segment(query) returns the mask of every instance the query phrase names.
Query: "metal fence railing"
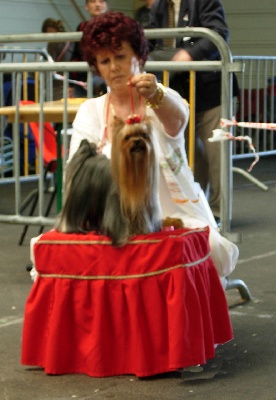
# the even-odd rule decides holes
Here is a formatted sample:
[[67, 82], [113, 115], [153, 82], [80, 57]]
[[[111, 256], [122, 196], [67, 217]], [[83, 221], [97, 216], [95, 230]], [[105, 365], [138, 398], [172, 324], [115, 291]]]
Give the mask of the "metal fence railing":
[[[276, 123], [276, 56], [234, 56], [233, 61], [243, 65], [241, 71], [236, 73], [239, 83], [240, 93], [236, 110], [233, 114], [238, 122], [251, 122]], [[234, 136], [243, 135], [247, 135], [251, 138], [256, 151], [260, 156], [276, 154], [276, 139], [275, 130], [263, 129], [257, 129], [234, 126], [233, 131]], [[246, 142], [234, 142], [233, 147], [233, 159], [249, 157], [254, 157]]]
[[[37, 62], [50, 61], [51, 59], [46, 49], [34, 49], [14, 47], [0, 46], [0, 63], [3, 67], [6, 64], [16, 64], [20, 63], [24, 64], [32, 62], [36, 63]], [[15, 87], [16, 83], [15, 77], [16, 75], [13, 69], [9, 70], [5, 69], [5, 71], [0, 73], [0, 81], [2, 89], [0, 93], [0, 107], [10, 104], [14, 104]], [[31, 95], [34, 100], [38, 101], [39, 95], [39, 84], [38, 75], [34, 72], [31, 78], [26, 72], [23, 73], [22, 88], [22, 99], [26, 99], [30, 97], [28, 81], [29, 79], [33, 85]], [[45, 94], [48, 99], [52, 99], [53, 74], [49, 74], [46, 87], [45, 88], [46, 92]]]
[[[233, 112], [233, 116], [239, 125], [234, 125], [232, 133], [234, 137], [244, 138], [246, 136], [248, 141], [238, 140], [233, 142], [233, 147], [232, 160], [239, 159], [252, 158], [256, 156], [256, 152], [260, 156], [276, 155], [276, 142], [275, 129], [269, 129], [269, 124], [275, 125], [276, 117], [276, 73], [275, 69], [276, 61], [276, 56], [235, 56], [232, 60], [242, 66], [241, 70], [236, 73], [238, 79], [240, 91], [238, 101], [234, 103]], [[246, 171], [237, 167], [232, 167], [233, 172], [241, 174], [247, 179], [263, 190], [267, 191], [268, 187], [254, 177], [254, 170], [250, 174]]]
[[[2, 46], [0, 49], [0, 62], [3, 66], [7, 64], [11, 65], [16, 63], [20, 63], [24, 64], [28, 62], [40, 62], [49, 60], [49, 55], [45, 49], [33, 49], [13, 47], [8, 47]], [[5, 72], [0, 72], [0, 85], [1, 89], [0, 94], [0, 107], [8, 106], [14, 104], [15, 104], [16, 82], [16, 74], [12, 69]], [[39, 77], [37, 72], [34, 72], [31, 77], [25, 70], [22, 73], [20, 100], [32, 100], [38, 102], [40, 85], [39, 84]], [[29, 148], [32, 144], [29, 141], [28, 127], [27, 124], [22, 124], [21, 129], [22, 142], [20, 147], [23, 155], [23, 167], [22, 174], [27, 176], [29, 172], [28, 163], [30, 157]], [[0, 148], [3, 149], [4, 142], [12, 138], [12, 131], [13, 129], [11, 124], [6, 124], [4, 119], [1, 117], [0, 126], [1, 135], [0, 138]], [[52, 99], [53, 74], [49, 72], [45, 87], [45, 98]], [[9, 171], [11, 170], [7, 168], [0, 168], [0, 178], [4, 178]]]
[[[16, 106], [15, 121], [13, 130], [14, 148], [14, 157], [15, 161], [13, 178], [15, 186], [15, 210], [13, 215], [0, 215], [0, 222], [37, 225], [52, 225], [53, 220], [45, 217], [43, 213], [44, 205], [43, 174], [43, 167], [39, 168], [38, 173], [39, 205], [37, 215], [32, 217], [23, 216], [20, 212], [21, 196], [21, 190], [20, 186], [21, 180], [19, 164], [20, 154], [19, 133], [18, 129], [19, 121], [19, 112], [20, 88], [23, 74], [38, 74], [40, 89], [38, 100], [41, 107], [39, 120], [42, 127], [43, 120], [43, 105], [46, 99], [45, 92], [45, 83], [47, 79], [47, 74], [55, 72], [63, 74], [64, 78], [64, 109], [62, 123], [66, 131], [68, 125], [66, 89], [68, 85], [70, 71], [89, 71], [87, 64], [83, 62], [52, 63], [48, 62], [37, 62], [15, 63], [8, 62], [0, 63], [0, 75], [12, 71], [16, 76], [16, 83], [14, 102]], [[166, 61], [168, 62], [148, 61], [145, 67], [149, 71], [189, 71], [203, 71], [214, 70], [221, 71], [222, 77], [221, 100], [221, 117], [229, 119], [233, 116], [232, 101], [232, 73], [240, 71], [240, 63], [232, 63], [232, 56], [228, 46], [219, 34], [208, 29], [202, 28], [178, 28], [174, 29], [150, 30], [145, 32], [149, 39], [174, 36], [179, 37], [187, 36], [192, 37], [204, 36], [211, 40], [217, 47], [220, 53], [221, 61], [199, 61], [186, 63]], [[221, 231], [224, 236], [231, 236], [230, 229], [232, 210], [232, 143], [224, 140], [221, 144], [221, 156], [222, 160], [221, 179]], [[73, 33], [18, 35], [0, 35], [0, 43], [15, 43], [53, 41], [79, 41], [81, 33]], [[42, 167], [42, 148], [40, 148], [38, 158]], [[67, 143], [66, 133], [63, 138], [63, 143], [66, 149]], [[66, 162], [66, 157], [63, 158], [63, 167]], [[41, 138], [43, 141], [43, 132], [41, 128]]]

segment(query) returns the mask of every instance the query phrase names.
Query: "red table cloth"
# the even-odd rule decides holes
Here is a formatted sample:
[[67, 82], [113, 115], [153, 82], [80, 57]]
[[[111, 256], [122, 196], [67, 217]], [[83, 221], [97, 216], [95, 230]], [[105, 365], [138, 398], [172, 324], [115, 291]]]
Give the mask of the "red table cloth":
[[206, 362], [206, 360], [214, 357], [214, 346], [232, 340], [233, 334], [225, 294], [210, 255], [208, 240], [209, 229], [196, 230], [180, 229], [172, 232], [164, 231], [147, 235], [136, 236], [120, 249], [112, 247], [108, 238], [94, 234], [66, 234], [50, 231], [42, 235], [34, 249], [36, 268], [39, 274], [30, 291], [25, 308], [21, 361], [23, 365], [43, 367], [47, 374], [64, 374], [81, 373], [96, 377], [101, 377], [128, 374], [144, 377]]

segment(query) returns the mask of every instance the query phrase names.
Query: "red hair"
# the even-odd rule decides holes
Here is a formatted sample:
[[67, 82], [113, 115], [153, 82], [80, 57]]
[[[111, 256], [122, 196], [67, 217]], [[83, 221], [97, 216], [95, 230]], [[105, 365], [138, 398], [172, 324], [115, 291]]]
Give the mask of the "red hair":
[[99, 15], [92, 20], [88, 22], [83, 32], [83, 35], [80, 44], [82, 51], [84, 60], [87, 61], [90, 66], [94, 66], [97, 71], [96, 58], [97, 53], [104, 48], [107, 48], [112, 51], [117, 51], [121, 49], [123, 40], [124, 41], [128, 42], [139, 60], [140, 60], [143, 66], [146, 62], [149, 51], [148, 47], [148, 43], [144, 35], [143, 29], [137, 21], [121, 12], [108, 11]]

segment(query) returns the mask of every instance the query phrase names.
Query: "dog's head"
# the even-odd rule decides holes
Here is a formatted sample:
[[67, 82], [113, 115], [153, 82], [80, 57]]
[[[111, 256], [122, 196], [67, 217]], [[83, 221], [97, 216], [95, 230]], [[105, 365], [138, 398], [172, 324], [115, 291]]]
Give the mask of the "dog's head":
[[112, 146], [113, 152], [112, 163], [117, 164], [118, 151], [123, 154], [125, 161], [134, 164], [137, 162], [148, 160], [148, 156], [152, 157], [155, 151], [153, 141], [153, 136], [151, 130], [151, 126], [150, 119], [146, 118], [139, 122], [139, 118], [135, 123], [135, 116], [131, 116], [127, 121], [131, 120], [130, 123], [124, 121], [118, 117], [114, 117], [113, 136]]
[[79, 148], [66, 167], [65, 184], [64, 203], [60, 214], [55, 225], [56, 229], [63, 232], [80, 232], [96, 230], [100, 229], [105, 207], [107, 195], [113, 182], [110, 170], [110, 161], [104, 155], [98, 154], [95, 144], [91, 143], [83, 139]]

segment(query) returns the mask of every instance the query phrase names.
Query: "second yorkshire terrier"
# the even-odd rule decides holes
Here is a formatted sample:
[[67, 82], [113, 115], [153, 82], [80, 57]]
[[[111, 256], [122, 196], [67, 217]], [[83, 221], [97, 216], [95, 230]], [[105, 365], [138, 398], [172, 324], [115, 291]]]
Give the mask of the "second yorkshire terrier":
[[149, 233], [161, 230], [161, 211], [158, 186], [159, 182], [159, 167], [157, 153], [156, 154], [157, 145], [151, 130], [151, 125], [150, 121], [147, 117], [141, 121], [139, 116], [131, 115], [126, 122], [116, 117], [114, 119], [111, 161], [111, 173], [114, 181], [114, 185], [109, 194], [106, 205], [103, 221], [103, 226], [106, 234], [110, 236], [114, 245], [119, 246], [125, 244], [131, 235]]
[[98, 154], [96, 145], [84, 139], [81, 143], [79, 148], [66, 167], [65, 180], [64, 202], [61, 212], [56, 219], [55, 228], [59, 231], [69, 233], [82, 233], [92, 231], [101, 232], [103, 215], [105, 210], [107, 198], [112, 186], [114, 185], [110, 170], [110, 160], [104, 155]]

